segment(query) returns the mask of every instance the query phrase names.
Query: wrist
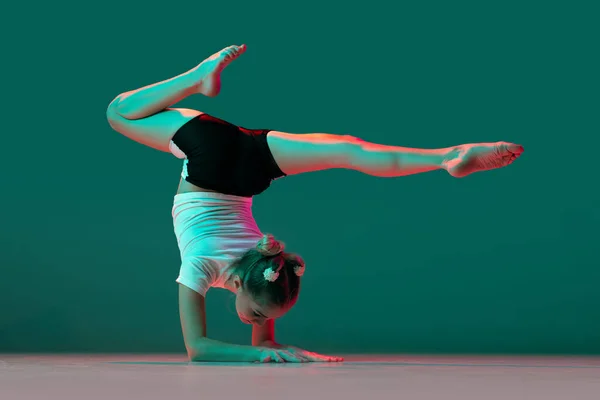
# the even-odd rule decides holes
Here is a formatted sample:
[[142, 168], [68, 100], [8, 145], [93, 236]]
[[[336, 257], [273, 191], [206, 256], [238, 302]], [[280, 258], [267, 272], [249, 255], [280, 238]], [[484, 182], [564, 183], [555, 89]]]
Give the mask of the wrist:
[[245, 361], [248, 362], [253, 362], [260, 361], [261, 357], [261, 351], [260, 347], [250, 346], [249, 347], [246, 352], [246, 357]]
[[283, 347], [283, 346], [276, 342], [272, 340], [265, 340], [258, 345], [261, 347], [276, 348], [280, 348]]

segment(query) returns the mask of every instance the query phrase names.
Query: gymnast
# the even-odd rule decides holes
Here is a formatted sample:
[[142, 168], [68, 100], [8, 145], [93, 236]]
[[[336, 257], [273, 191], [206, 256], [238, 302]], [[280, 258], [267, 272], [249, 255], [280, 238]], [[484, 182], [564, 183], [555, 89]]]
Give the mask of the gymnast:
[[[347, 169], [378, 177], [396, 177], [444, 169], [450, 176], [461, 178], [473, 173], [504, 167], [514, 162], [523, 152], [523, 146], [507, 142], [465, 144], [436, 149], [418, 149], [372, 143], [353, 136], [324, 133], [290, 133], [266, 129], [247, 129], [200, 111], [172, 106], [190, 95], [201, 94], [210, 97], [217, 96], [221, 89], [221, 72], [248, 49], [246, 45], [233, 45], [220, 50], [192, 69], [173, 78], [120, 94], [107, 107], [107, 118], [111, 128], [130, 139], [158, 150], [170, 153], [183, 161], [183, 168], [172, 208], [174, 230], [180, 253], [181, 261], [177, 283], [180, 321], [188, 359], [194, 361], [251, 362], [342, 362], [342, 357], [322, 355], [293, 346], [279, 344], [275, 339], [275, 321], [291, 309], [297, 301], [305, 265], [300, 255], [284, 251], [284, 244], [271, 235], [262, 233], [254, 220], [251, 207], [253, 197], [265, 191], [274, 180], [290, 175], [333, 169]], [[207, 338], [205, 295], [212, 286], [235, 292], [237, 314], [243, 323], [252, 324], [252, 345], [231, 344]]]

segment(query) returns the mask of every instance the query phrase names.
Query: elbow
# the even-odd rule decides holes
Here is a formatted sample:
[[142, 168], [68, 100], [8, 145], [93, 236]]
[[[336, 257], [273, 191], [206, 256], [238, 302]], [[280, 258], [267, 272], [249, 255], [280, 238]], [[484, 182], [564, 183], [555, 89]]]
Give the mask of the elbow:
[[189, 362], [200, 362], [202, 361], [201, 357], [199, 357], [197, 353], [192, 353], [188, 352], [188, 357], [187, 357]]
[[187, 353], [187, 357], [190, 362], [197, 362], [206, 361], [206, 352], [204, 349], [206, 344], [201, 341], [203, 340], [197, 340], [191, 344], [186, 346]]
[[193, 362], [201, 361], [200, 353], [197, 348], [197, 346], [186, 346], [187, 353], [187, 357], [188, 361]]
[[203, 361], [203, 353], [196, 348], [188, 348], [187, 351], [187, 355], [188, 361], [193, 362], [199, 362]]

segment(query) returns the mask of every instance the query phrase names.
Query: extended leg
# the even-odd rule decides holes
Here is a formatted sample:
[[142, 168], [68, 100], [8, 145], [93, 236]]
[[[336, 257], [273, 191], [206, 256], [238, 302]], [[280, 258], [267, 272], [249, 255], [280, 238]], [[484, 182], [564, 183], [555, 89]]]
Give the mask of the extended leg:
[[366, 174], [381, 177], [397, 177], [442, 169], [447, 171], [453, 176], [462, 177], [474, 172], [502, 167], [512, 163], [523, 151], [521, 146], [505, 142], [468, 144], [436, 149], [419, 149], [371, 143], [348, 135], [338, 135], [321, 133], [305, 134], [294, 134], [276, 131], [271, 131], [268, 137], [268, 142], [275, 159], [282, 171], [289, 175], [335, 168], [340, 168], [356, 170]]
[[246, 51], [246, 46], [241, 46], [230, 46], [212, 55], [196, 67], [173, 78], [159, 82], [134, 90], [120, 94], [111, 105], [113, 109], [126, 119], [138, 119], [150, 116], [162, 111], [192, 94], [201, 93], [212, 98], [220, 92], [221, 80], [220, 76], [224, 69], [234, 60]]
[[216, 96], [220, 89], [220, 74], [229, 63], [245, 52], [245, 46], [231, 46], [216, 53], [204, 61], [197, 67], [176, 77], [118, 95], [110, 104], [107, 109], [107, 118], [110, 125], [116, 131], [137, 142], [162, 151], [169, 152], [169, 142], [177, 130], [188, 121], [202, 113], [196, 110], [169, 107], [192, 94], [199, 93], [212, 97]]

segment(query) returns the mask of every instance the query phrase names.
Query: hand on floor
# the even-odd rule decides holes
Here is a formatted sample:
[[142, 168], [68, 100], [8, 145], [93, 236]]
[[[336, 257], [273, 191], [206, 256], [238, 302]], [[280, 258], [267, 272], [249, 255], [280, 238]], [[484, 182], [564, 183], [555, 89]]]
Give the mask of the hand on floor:
[[328, 356], [308, 351], [298, 348], [294, 346], [283, 346], [283, 348], [292, 354], [300, 356], [304, 358], [310, 362], [339, 362], [343, 361], [343, 357], [333, 356]]
[[323, 355], [298, 348], [294, 346], [277, 344], [277, 343], [268, 342], [263, 346], [258, 348], [260, 352], [260, 358], [259, 362], [265, 363], [268, 362], [294, 362], [298, 363], [307, 362], [339, 362], [344, 361], [342, 357]]

